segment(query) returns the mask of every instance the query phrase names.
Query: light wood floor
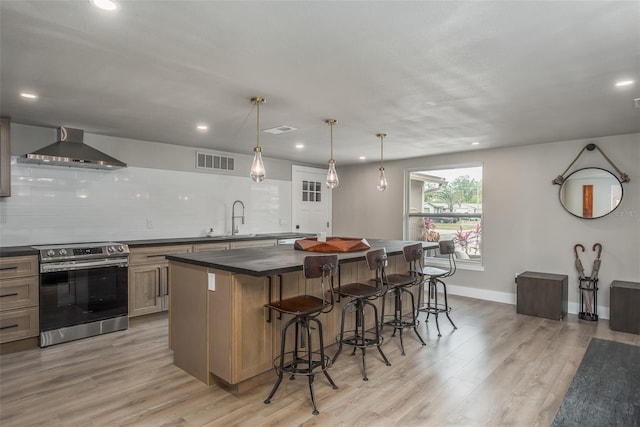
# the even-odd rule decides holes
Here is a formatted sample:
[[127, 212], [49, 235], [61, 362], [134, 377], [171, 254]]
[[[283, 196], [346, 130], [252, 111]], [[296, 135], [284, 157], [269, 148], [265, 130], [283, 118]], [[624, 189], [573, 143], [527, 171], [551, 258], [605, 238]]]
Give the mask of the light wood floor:
[[368, 352], [369, 382], [362, 381], [359, 360], [346, 351], [329, 371], [340, 389], [334, 391], [321, 375], [315, 383], [320, 415], [312, 416], [306, 379], [285, 380], [269, 406], [262, 403], [273, 383], [270, 379], [253, 390], [237, 396], [216, 386], [208, 387], [172, 365], [172, 353], [167, 346], [167, 315], [163, 314], [133, 321], [129, 330], [42, 349], [36, 349], [0, 356], [0, 423], [3, 427], [40, 425], [53, 426], [93, 426], [232, 425], [255, 426], [273, 425], [370, 426], [475, 426], [546, 426], [550, 425], [591, 338], [596, 337], [640, 345], [640, 336], [611, 331], [606, 320], [595, 322], [579, 321], [574, 314], [562, 322], [515, 314], [514, 306], [452, 296], [453, 318], [460, 329], [453, 332], [445, 317], [441, 320], [442, 337], [438, 339], [433, 322], [421, 325], [420, 330], [428, 346], [422, 347], [412, 333], [405, 336], [406, 357], [400, 355], [398, 341], [387, 332], [384, 350], [393, 366], [387, 368], [374, 350]]

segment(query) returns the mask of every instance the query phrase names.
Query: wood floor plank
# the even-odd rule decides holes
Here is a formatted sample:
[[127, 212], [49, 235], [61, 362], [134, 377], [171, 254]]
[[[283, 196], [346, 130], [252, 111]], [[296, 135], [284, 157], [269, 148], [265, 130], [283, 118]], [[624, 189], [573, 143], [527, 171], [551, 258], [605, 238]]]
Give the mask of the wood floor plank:
[[0, 355], [0, 423], [3, 427], [56, 426], [326, 426], [550, 426], [592, 336], [640, 346], [640, 336], [609, 330], [607, 321], [589, 322], [579, 320], [573, 315], [563, 322], [516, 314], [515, 306], [451, 296], [452, 316], [459, 329], [454, 331], [444, 315], [439, 319], [442, 337], [438, 337], [433, 316], [425, 323], [425, 315], [421, 313], [419, 330], [428, 345], [422, 346], [411, 330], [404, 335], [406, 357], [400, 354], [399, 339], [385, 329], [383, 349], [392, 365], [386, 367], [375, 350], [368, 350], [367, 357], [369, 381], [362, 381], [361, 356], [346, 349], [329, 372], [340, 388], [334, 391], [323, 376], [316, 377], [315, 390], [320, 414], [313, 417], [306, 378], [285, 379], [269, 405], [263, 403], [273, 384], [270, 379], [250, 390], [237, 395], [217, 386], [208, 387], [173, 365], [173, 352], [168, 349], [167, 316], [163, 314], [133, 319], [128, 330], [45, 348]]

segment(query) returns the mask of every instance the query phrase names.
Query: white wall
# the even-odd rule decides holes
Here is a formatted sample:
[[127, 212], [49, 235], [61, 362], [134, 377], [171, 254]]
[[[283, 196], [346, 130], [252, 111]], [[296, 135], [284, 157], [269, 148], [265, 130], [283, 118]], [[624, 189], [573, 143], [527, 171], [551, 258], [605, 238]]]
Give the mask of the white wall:
[[[216, 175], [248, 177], [253, 157], [252, 153], [245, 154], [229, 153], [201, 148], [187, 147], [170, 144], [114, 137], [84, 133], [84, 142], [101, 151], [126, 163], [128, 166], [166, 170], [193, 172]], [[11, 123], [11, 153], [15, 156], [23, 155], [37, 150], [56, 141], [56, 129]], [[200, 151], [231, 156], [235, 158], [235, 172], [203, 170], [195, 168], [195, 151]], [[268, 157], [268, 147], [264, 147], [263, 159], [268, 179], [291, 181], [291, 168], [292, 162]], [[215, 139], [215, 134], [210, 137]]]
[[[515, 300], [514, 276], [527, 270], [569, 275], [569, 299], [575, 308], [578, 301], [577, 276], [574, 266], [573, 244], [580, 243], [589, 248], [583, 261], [589, 273], [594, 254], [590, 249], [594, 243], [600, 242], [603, 246], [598, 306], [609, 308], [609, 285], [612, 280], [640, 281], [640, 135], [634, 134], [592, 140], [568, 141], [502, 149], [474, 151], [384, 163], [390, 187], [382, 194], [375, 189], [377, 164], [338, 168], [341, 185], [333, 191], [334, 234], [395, 239], [403, 238], [403, 227], [405, 184], [405, 169], [447, 165], [463, 165], [473, 162], [482, 162], [484, 167], [483, 271], [460, 270], [447, 281], [460, 293], [510, 302]], [[631, 177], [631, 182], [623, 184], [624, 198], [617, 210], [604, 218], [589, 220], [576, 218], [563, 209], [558, 198], [559, 187], [550, 181], [564, 171], [582, 148], [589, 142], [595, 142], [620, 169]], [[597, 151], [584, 153], [571, 170], [596, 165], [616, 172]]]
[[290, 231], [291, 217], [291, 182], [281, 180], [266, 180], [258, 185], [247, 178], [133, 167], [112, 171], [104, 171], [36, 166], [15, 164], [15, 157], [12, 166], [12, 197], [0, 199], [0, 246], [13, 246], [58, 243], [204, 236], [210, 226], [220, 235], [231, 231], [231, 211], [234, 200], [239, 199], [245, 203], [245, 225], [239, 225], [239, 233]]
[[201, 171], [195, 168], [195, 148], [88, 134], [84, 134], [86, 143], [128, 164], [127, 168], [111, 171], [17, 164], [16, 157], [56, 142], [56, 129], [11, 123], [12, 161], [12, 197], [0, 198], [0, 246], [9, 246], [111, 240], [125, 240], [203, 236], [211, 226], [220, 235], [231, 231], [231, 208], [234, 200], [240, 199], [245, 203], [245, 226], [240, 225], [240, 233], [251, 233], [291, 231], [291, 161], [264, 158], [268, 179], [257, 185], [248, 178], [252, 155], [231, 154], [236, 158], [236, 172]]

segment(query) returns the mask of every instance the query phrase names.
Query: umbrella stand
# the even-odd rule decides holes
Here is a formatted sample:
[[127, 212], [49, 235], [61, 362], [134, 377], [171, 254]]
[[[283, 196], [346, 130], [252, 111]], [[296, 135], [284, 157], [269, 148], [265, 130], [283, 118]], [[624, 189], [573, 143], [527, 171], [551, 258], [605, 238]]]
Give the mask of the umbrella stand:
[[585, 277], [584, 279], [579, 279], [580, 301], [581, 310], [578, 314], [578, 318], [585, 320], [598, 321], [597, 306], [598, 279], [593, 279], [589, 277]]
[[[593, 264], [591, 276], [586, 277], [581, 273], [579, 279], [580, 298], [581, 310], [579, 313], [579, 318], [585, 320], [596, 321], [598, 320], [597, 307], [597, 301], [598, 279], [601, 260], [602, 245], [599, 243], [594, 243], [592, 250], [594, 251], [598, 250], [597, 256]], [[578, 255], [576, 246], [583, 246], [581, 245], [574, 246], [574, 251], [578, 260]]]

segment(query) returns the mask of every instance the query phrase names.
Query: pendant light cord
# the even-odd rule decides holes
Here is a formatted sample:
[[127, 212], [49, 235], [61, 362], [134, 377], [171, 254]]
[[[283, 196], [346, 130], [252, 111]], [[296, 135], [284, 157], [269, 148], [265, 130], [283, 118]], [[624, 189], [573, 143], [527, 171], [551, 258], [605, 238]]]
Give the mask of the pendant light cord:
[[259, 106], [261, 102], [260, 98], [257, 98], [256, 101], [257, 114], [256, 129], [256, 146], [259, 147], [259, 127], [260, 115], [260, 111]]
[[333, 161], [333, 122], [330, 122], [330, 161]]

